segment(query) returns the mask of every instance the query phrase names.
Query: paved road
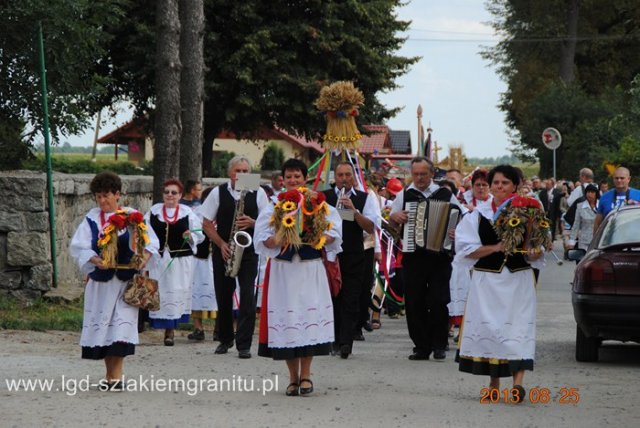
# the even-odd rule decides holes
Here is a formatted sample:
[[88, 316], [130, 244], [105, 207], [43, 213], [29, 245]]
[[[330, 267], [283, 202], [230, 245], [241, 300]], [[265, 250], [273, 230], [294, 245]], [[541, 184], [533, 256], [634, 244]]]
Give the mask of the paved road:
[[[600, 427], [605, 426], [626, 427], [638, 425], [640, 388], [640, 346], [610, 343], [602, 352], [600, 363], [576, 363], [574, 356], [575, 325], [570, 302], [570, 286], [573, 264], [557, 266], [551, 258], [538, 286], [538, 323], [536, 367], [524, 377], [526, 388], [549, 389], [551, 402], [545, 404], [526, 402], [518, 406], [480, 403], [481, 389], [489, 382], [486, 378], [459, 373], [450, 351], [445, 362], [407, 360], [411, 347], [404, 319], [392, 320], [383, 317], [382, 329], [366, 335], [366, 341], [356, 343], [353, 357], [345, 361], [335, 357], [317, 358], [312, 369], [317, 393], [312, 397], [285, 397], [286, 371], [284, 363], [256, 357], [240, 361], [235, 354], [214, 355], [212, 342], [193, 344], [187, 342], [185, 331], [173, 348], [161, 346], [161, 336], [156, 332], [144, 332], [135, 356], [127, 359], [126, 373], [138, 383], [146, 381], [146, 389], [162, 387], [162, 381], [173, 379], [184, 380], [187, 391], [174, 392], [160, 391], [101, 393], [94, 388], [71, 395], [73, 383], [85, 379], [96, 384], [103, 374], [103, 363], [80, 360], [77, 333], [1, 331], [0, 404], [3, 426], [31, 426], [44, 424], [58, 426], [165, 426], [205, 424], [216, 426], [294, 426], [325, 427], [337, 424], [350, 427], [441, 426], [541, 427], [558, 426]], [[9, 392], [6, 379], [49, 379], [56, 381], [51, 392]], [[560, 404], [559, 397], [562, 388], [575, 388], [581, 400], [576, 404]], [[279, 391], [238, 392], [238, 389], [270, 387], [277, 380]], [[194, 391], [195, 379], [204, 379], [204, 391]], [[219, 391], [227, 386], [221, 382], [232, 383], [237, 391]], [[64, 375], [68, 391], [61, 391], [61, 380]]]

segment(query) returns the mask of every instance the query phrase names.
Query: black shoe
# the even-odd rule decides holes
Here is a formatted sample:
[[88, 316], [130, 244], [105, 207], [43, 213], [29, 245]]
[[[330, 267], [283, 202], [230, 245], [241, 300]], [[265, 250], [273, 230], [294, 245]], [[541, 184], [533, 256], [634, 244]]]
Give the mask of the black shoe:
[[373, 331], [373, 327], [371, 322], [369, 321], [368, 321], [364, 324], [363, 328], [368, 332], [372, 332]]
[[107, 382], [101, 381], [98, 386], [98, 389], [103, 392], [121, 392], [125, 390], [125, 384], [123, 381], [119, 381]]
[[248, 349], [246, 350], [239, 350], [238, 353], [238, 357], [241, 359], [247, 359], [251, 358], [251, 354], [249, 350]]
[[306, 382], [310, 384], [312, 386], [305, 388], [301, 386], [300, 386], [299, 391], [301, 396], [307, 395], [312, 393], [314, 389], [313, 384], [313, 382], [309, 379], [300, 379], [300, 385], [302, 385], [303, 382]]
[[358, 332], [353, 335], [353, 340], [356, 341], [364, 341], [365, 339], [365, 338], [362, 333], [363, 332]]
[[195, 329], [194, 331], [187, 336], [189, 340], [192, 340], [201, 341], [205, 340], [205, 335], [204, 331], [199, 329]]
[[413, 354], [409, 355], [408, 359], [413, 361], [420, 360], [429, 360], [430, 354], [425, 352], [415, 351]]
[[299, 394], [299, 384], [297, 383], [293, 383], [293, 382], [288, 385], [286, 390], [285, 393], [286, 396], [298, 396]]
[[348, 345], [341, 345], [340, 348], [340, 357], [343, 359], [347, 359], [349, 355], [351, 352], [351, 347]]
[[225, 343], [221, 343], [216, 349], [214, 353], [217, 354], [225, 354], [227, 353], [229, 349], [233, 347], [234, 343], [232, 340], [231, 342]]
[[434, 350], [433, 352], [433, 356], [434, 360], [439, 361], [444, 361], [446, 357], [446, 351], [444, 350]]

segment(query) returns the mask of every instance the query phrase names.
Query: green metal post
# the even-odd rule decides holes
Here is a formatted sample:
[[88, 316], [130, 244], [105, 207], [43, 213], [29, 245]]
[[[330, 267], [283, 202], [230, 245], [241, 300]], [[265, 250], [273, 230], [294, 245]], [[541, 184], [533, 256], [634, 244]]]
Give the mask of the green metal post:
[[45, 62], [43, 36], [42, 23], [39, 21], [38, 30], [38, 40], [39, 56], [41, 79], [42, 104], [43, 112], [43, 130], [45, 141], [45, 154], [47, 167], [48, 210], [49, 214], [50, 236], [51, 259], [53, 270], [53, 288], [57, 287], [58, 282], [57, 279], [58, 273], [57, 262], [56, 239], [55, 216], [55, 209], [53, 191], [52, 164], [51, 157], [50, 138], [48, 114], [48, 105]]

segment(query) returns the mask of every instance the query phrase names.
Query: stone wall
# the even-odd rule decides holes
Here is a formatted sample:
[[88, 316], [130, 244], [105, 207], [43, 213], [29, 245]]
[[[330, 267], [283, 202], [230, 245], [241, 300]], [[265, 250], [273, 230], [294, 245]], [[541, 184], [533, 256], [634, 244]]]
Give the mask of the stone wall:
[[[26, 171], [0, 172], [0, 194], [4, 200], [0, 207], [0, 292], [7, 293], [25, 299], [30, 299], [38, 297], [50, 290], [53, 284], [53, 268], [51, 262], [47, 188], [45, 174]], [[84, 174], [69, 175], [56, 173], [53, 177], [54, 183], [54, 192], [58, 278], [58, 286], [82, 289], [84, 281], [74, 260], [70, 257], [68, 248], [73, 233], [88, 211], [97, 205], [89, 189], [89, 185], [94, 175]], [[121, 176], [123, 187], [120, 203], [146, 212], [152, 204], [152, 176]], [[225, 179], [205, 179], [205, 185], [213, 185]]]
[[[53, 269], [51, 261], [47, 187], [45, 174], [26, 171], [0, 172], [0, 193], [5, 201], [0, 207], [0, 291], [22, 298], [31, 299], [42, 295], [53, 287]], [[68, 249], [70, 240], [76, 228], [88, 210], [96, 206], [93, 196], [90, 192], [89, 185], [93, 175], [71, 175], [55, 173], [54, 178], [54, 197], [56, 220], [56, 243], [59, 286], [82, 287], [83, 280], [75, 262], [71, 259]], [[123, 190], [122, 205], [135, 207], [144, 212], [151, 206], [152, 178], [147, 176], [122, 176]]]

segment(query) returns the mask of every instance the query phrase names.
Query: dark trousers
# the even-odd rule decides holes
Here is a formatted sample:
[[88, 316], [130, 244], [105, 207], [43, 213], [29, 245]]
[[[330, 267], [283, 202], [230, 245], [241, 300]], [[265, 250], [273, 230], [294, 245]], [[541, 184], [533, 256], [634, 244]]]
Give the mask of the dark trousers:
[[340, 345], [347, 345], [352, 346], [354, 331], [360, 317], [360, 309], [359, 302], [362, 287], [364, 268], [364, 252], [360, 253], [341, 253], [338, 255], [340, 264], [342, 283], [342, 287], [340, 292], [337, 297], [333, 299], [334, 307], [334, 318], [336, 343]]
[[355, 332], [361, 332], [361, 330], [369, 320], [369, 308], [371, 301], [371, 293], [374, 277], [374, 271], [373, 273], [375, 258], [375, 248], [365, 250], [364, 255], [363, 279], [360, 293], [359, 304], [360, 317], [355, 327]]
[[405, 292], [405, 306], [409, 334], [415, 346], [413, 352], [420, 352], [429, 353], [434, 350], [445, 350], [448, 340], [448, 312], [447, 305], [450, 300], [449, 282], [451, 274], [451, 259], [445, 255], [433, 254], [418, 250], [414, 253], [405, 253], [403, 260]]
[[[240, 290], [240, 300], [237, 330], [235, 334], [237, 350], [246, 350], [250, 349], [255, 326], [256, 315], [255, 292], [255, 280], [257, 273], [258, 256], [252, 253], [243, 257], [237, 278]], [[232, 308], [233, 308], [233, 296], [236, 286], [236, 279], [225, 276], [225, 266], [220, 250], [215, 248], [212, 258], [213, 262], [214, 282], [218, 311], [216, 323], [218, 330], [218, 336], [221, 343], [228, 343], [234, 340]]]

